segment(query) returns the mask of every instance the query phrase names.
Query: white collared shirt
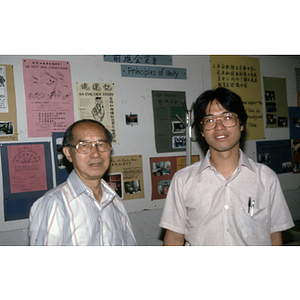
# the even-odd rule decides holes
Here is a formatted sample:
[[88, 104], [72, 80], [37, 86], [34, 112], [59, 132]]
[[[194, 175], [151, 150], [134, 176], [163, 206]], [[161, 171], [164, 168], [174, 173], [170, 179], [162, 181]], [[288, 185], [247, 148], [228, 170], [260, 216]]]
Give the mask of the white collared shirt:
[[[185, 235], [186, 245], [271, 245], [271, 233], [285, 230], [294, 226], [292, 218], [286, 202], [276, 173], [265, 165], [257, 163], [250, 159], [240, 150], [240, 158], [238, 167], [227, 181], [210, 163], [210, 150], [203, 160], [178, 171], [173, 178], [167, 196], [159, 226]], [[249, 208], [249, 197], [256, 202], [252, 214]]]
[[136, 240], [132, 229], [131, 224], [123, 204], [116, 194], [102, 178], [101, 182], [101, 186], [103, 193], [102, 198], [100, 203], [95, 199], [92, 191], [84, 185], [73, 169], [66, 182], [49, 191], [42, 197], [35, 201], [31, 209], [29, 218], [30, 224], [29, 232], [30, 238], [30, 245], [132, 245], [136, 245]]

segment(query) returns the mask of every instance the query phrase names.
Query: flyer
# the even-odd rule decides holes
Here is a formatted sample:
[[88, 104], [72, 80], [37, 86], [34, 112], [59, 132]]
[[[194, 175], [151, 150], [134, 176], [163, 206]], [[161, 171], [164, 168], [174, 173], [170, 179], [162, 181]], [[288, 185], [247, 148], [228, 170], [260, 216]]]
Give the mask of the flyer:
[[64, 132], [74, 121], [74, 111], [73, 96], [71, 78], [70, 63], [62, 61], [39, 60], [33, 59], [23, 59], [23, 70], [25, 91], [27, 120], [28, 137], [50, 137], [53, 132]]
[[143, 174], [142, 159], [142, 155], [134, 155], [132, 156], [112, 156], [108, 173], [104, 178], [108, 183], [117, 193], [123, 200], [137, 199], [144, 198], [144, 187]]
[[213, 89], [220, 87], [228, 88], [240, 96], [242, 100], [248, 116], [247, 122], [245, 140], [252, 140], [263, 139], [265, 136], [264, 132], [263, 111], [261, 92], [261, 87], [260, 66], [259, 59], [251, 57], [235, 55], [212, 55], [210, 58], [211, 71], [212, 85]]
[[19, 193], [36, 191], [41, 190], [47, 190], [47, 183], [45, 162], [44, 145], [42, 144], [29, 144], [25, 145], [10, 145], [7, 147], [9, 168], [10, 184], [11, 193]]
[[113, 144], [119, 144], [118, 129], [117, 123], [116, 106], [114, 84], [112, 83], [78, 82], [76, 83], [77, 103], [78, 115], [78, 119], [93, 119], [98, 121], [104, 125], [113, 135]]
[[[152, 193], [151, 200], [165, 199], [167, 195], [171, 180], [174, 174], [179, 170], [186, 167], [186, 156], [173, 156], [169, 157], [158, 157], [150, 158], [151, 179], [152, 183]], [[199, 155], [193, 155], [191, 159], [192, 164], [196, 162], [200, 159]]]

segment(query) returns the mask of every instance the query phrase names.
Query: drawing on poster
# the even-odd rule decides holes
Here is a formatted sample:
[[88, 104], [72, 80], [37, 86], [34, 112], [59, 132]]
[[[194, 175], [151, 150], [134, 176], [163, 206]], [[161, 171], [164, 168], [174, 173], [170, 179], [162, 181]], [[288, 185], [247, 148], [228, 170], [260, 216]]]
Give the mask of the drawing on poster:
[[23, 59], [23, 70], [26, 104], [27, 121], [28, 133], [28, 137], [50, 137], [53, 132], [65, 131], [74, 121], [74, 116], [73, 97], [70, 66], [69, 62], [31, 59]]
[[84, 82], [83, 82], [76, 82], [77, 103], [78, 119], [93, 119], [101, 123], [110, 131], [113, 136], [113, 143], [118, 145], [119, 141], [117, 123], [115, 93], [113, 83]]

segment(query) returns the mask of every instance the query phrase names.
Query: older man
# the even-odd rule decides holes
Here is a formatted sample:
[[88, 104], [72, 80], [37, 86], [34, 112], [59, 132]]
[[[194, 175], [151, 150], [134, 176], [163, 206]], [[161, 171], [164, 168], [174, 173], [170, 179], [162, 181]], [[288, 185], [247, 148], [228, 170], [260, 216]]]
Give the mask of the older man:
[[68, 161], [72, 163], [74, 168], [66, 181], [48, 192], [34, 203], [30, 212], [30, 245], [136, 245], [135, 237], [129, 219], [122, 202], [117, 195], [102, 178], [109, 167], [110, 162], [112, 135], [102, 124], [96, 121], [84, 119], [76, 122], [69, 127], [64, 135], [63, 146], [63, 152]]

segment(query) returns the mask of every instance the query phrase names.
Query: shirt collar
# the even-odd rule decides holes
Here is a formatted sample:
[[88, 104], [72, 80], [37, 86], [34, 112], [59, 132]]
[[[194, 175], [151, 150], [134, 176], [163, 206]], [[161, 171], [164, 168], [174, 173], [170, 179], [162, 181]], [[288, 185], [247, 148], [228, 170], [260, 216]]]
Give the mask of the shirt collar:
[[69, 176], [67, 180], [68, 185], [72, 187], [73, 192], [74, 196], [74, 198], [80, 195], [85, 192], [87, 188], [86, 186], [78, 176], [75, 171], [74, 169], [73, 169]]
[[[248, 168], [252, 171], [254, 172], [254, 169], [249, 159], [244, 153], [241, 149], [239, 149], [239, 153], [240, 155], [238, 169], [241, 169], [242, 166], [244, 166]], [[200, 165], [199, 168], [198, 173], [201, 173], [204, 169], [208, 168], [212, 168], [210, 161], [210, 150], [208, 150], [206, 155], [204, 159], [202, 160]]]
[[[92, 192], [83, 182], [76, 173], [74, 169], [73, 169], [68, 178], [67, 181], [69, 185], [70, 186], [71, 186], [73, 191], [74, 197], [75, 198], [79, 196], [83, 193], [86, 192], [90, 194], [92, 194]], [[110, 186], [107, 184], [105, 180], [101, 179], [101, 187], [112, 199], [117, 196], [116, 192], [112, 190]]]

